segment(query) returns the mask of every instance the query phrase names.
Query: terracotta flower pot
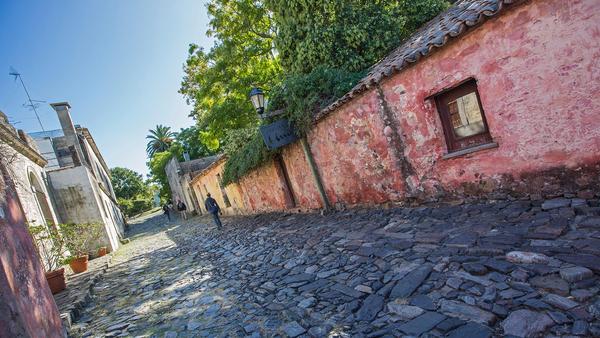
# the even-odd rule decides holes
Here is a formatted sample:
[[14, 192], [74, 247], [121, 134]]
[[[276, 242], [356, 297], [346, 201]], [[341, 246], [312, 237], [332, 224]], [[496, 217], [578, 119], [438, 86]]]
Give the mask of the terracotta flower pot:
[[107, 247], [100, 247], [97, 252], [97, 256], [100, 257], [105, 256], [107, 253]]
[[60, 269], [45, 273], [46, 278], [52, 293], [53, 294], [59, 293], [60, 292], [66, 288], [65, 278], [64, 273], [64, 268]]
[[73, 259], [69, 262], [69, 264], [74, 273], [80, 273], [86, 271], [88, 267], [88, 260], [89, 256], [88, 255], [84, 255]]

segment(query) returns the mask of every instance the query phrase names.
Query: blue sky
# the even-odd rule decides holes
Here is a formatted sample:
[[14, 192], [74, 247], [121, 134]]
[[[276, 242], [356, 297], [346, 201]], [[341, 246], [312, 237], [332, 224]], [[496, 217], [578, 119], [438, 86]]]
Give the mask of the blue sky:
[[45, 129], [59, 129], [59, 124], [55, 114], [47, 103], [67, 101], [71, 104], [74, 123], [89, 127], [109, 166], [124, 166], [146, 174], [145, 136], [148, 130], [158, 124], [170, 125], [175, 131], [195, 123], [188, 115], [191, 109], [178, 91], [183, 74], [182, 66], [187, 56], [188, 44], [193, 42], [209, 49], [213, 42], [205, 34], [208, 21], [204, 1], [184, 0], [169, 1], [165, 0], [51, 0], [0, 0], [0, 86], [0, 108], [12, 121], [19, 122], [15, 126], [28, 132], [41, 130], [34, 113], [23, 106], [26, 96], [21, 86], [8, 75], [10, 65], [21, 73], [33, 99], [48, 101], [38, 108]]

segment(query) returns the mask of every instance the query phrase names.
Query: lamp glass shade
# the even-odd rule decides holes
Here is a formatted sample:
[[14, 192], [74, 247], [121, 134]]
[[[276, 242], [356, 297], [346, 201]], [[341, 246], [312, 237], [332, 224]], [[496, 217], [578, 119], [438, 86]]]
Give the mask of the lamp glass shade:
[[264, 95], [263, 91], [259, 88], [253, 88], [250, 93], [250, 98], [253, 105], [256, 110], [257, 110], [261, 115], [264, 110], [264, 104], [265, 102]]

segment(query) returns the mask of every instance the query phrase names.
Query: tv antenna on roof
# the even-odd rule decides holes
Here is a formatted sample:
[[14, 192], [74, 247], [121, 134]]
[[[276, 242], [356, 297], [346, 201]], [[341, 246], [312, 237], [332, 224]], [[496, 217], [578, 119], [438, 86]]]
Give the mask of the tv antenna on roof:
[[39, 123], [42, 130], [42, 131], [46, 131], [45, 130], [41, 121], [39, 115], [37, 111], [37, 107], [39, 107], [40, 103], [44, 102], [46, 101], [32, 100], [28, 91], [23, 81], [21, 74], [15, 69], [11, 66], [9, 69], [9, 75], [14, 77], [15, 82], [18, 78], [19, 79], [26, 94], [29, 102], [28, 104], [26, 103], [22, 106], [27, 107], [28, 107], [32, 110], [33, 110]]

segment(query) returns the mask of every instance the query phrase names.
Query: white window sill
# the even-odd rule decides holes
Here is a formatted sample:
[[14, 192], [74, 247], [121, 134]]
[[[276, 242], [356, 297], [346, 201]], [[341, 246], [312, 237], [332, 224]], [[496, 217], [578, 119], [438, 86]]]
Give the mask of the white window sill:
[[468, 148], [449, 153], [443, 156], [442, 159], [450, 159], [462, 156], [483, 150], [497, 148], [499, 143], [493, 142], [490, 143], [488, 143]]

